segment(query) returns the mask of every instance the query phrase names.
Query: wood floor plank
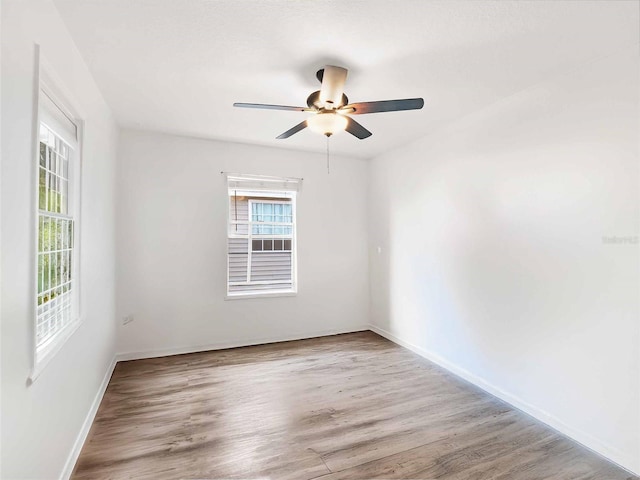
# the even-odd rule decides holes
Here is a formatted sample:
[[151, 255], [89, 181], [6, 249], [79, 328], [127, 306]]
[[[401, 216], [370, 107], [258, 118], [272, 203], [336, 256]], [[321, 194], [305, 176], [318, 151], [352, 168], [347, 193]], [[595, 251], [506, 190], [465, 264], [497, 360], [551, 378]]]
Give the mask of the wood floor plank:
[[370, 332], [291, 342], [119, 363], [114, 373], [72, 477], [76, 479], [207, 479], [230, 478], [309, 479], [335, 480], [340, 479], [397, 478], [463, 480], [604, 479], [638, 479], [518, 411], [421, 358]]

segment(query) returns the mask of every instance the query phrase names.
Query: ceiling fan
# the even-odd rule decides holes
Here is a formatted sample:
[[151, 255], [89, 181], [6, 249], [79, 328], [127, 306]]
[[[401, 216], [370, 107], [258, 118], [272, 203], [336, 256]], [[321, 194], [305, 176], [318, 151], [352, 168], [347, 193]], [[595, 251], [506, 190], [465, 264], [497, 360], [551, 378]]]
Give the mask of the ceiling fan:
[[307, 127], [328, 137], [339, 131], [345, 130], [359, 139], [365, 139], [373, 134], [348, 115], [355, 115], [384, 112], [421, 109], [424, 104], [423, 98], [402, 99], [355, 103], [349, 104], [348, 99], [344, 92], [344, 86], [348, 71], [341, 67], [328, 65], [316, 72], [316, 77], [321, 83], [321, 89], [310, 94], [307, 100], [307, 107], [301, 107], [278, 105], [247, 103], [234, 103], [234, 107], [308, 112], [312, 114], [305, 120], [278, 136], [277, 139], [285, 139]]

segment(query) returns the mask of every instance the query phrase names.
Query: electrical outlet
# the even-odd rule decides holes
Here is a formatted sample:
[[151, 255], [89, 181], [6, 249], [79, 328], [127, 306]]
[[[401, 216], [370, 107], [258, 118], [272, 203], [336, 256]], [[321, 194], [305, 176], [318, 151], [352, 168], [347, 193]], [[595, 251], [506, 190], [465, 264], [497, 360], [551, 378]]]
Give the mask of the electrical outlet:
[[134, 316], [132, 315], [128, 315], [123, 318], [123, 325], [126, 325], [134, 321]]

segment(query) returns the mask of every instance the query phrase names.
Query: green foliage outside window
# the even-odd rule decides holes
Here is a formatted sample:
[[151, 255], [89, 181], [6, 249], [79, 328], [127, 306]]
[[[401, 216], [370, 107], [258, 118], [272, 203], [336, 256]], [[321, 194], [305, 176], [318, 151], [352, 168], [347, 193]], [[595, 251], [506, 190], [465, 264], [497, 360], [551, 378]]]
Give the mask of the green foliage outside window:
[[[66, 194], [68, 190], [68, 147], [54, 137], [54, 142], [41, 141], [40, 145], [39, 186], [38, 206], [39, 210], [38, 227], [38, 275], [37, 279], [38, 305], [41, 305], [70, 290], [71, 284], [73, 237], [74, 221], [65, 217], [68, 212], [68, 198]], [[49, 215], [49, 213], [62, 215]]]

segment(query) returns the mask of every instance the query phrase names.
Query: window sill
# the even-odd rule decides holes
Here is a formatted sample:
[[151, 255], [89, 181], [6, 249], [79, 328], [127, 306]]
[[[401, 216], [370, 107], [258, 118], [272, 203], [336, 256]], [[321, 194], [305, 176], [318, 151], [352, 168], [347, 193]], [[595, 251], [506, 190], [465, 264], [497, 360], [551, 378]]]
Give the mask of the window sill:
[[27, 380], [28, 384], [32, 384], [38, 377], [49, 363], [53, 357], [57, 354], [70, 337], [74, 334], [81, 324], [80, 320], [76, 320], [65, 327], [63, 331], [60, 333], [58, 338], [44, 348], [40, 352], [36, 352], [34, 365]]
[[274, 291], [259, 293], [240, 293], [226, 294], [225, 300], [236, 300], [258, 298], [265, 298], [288, 297], [297, 296], [297, 291], [286, 290], [288, 291]]

